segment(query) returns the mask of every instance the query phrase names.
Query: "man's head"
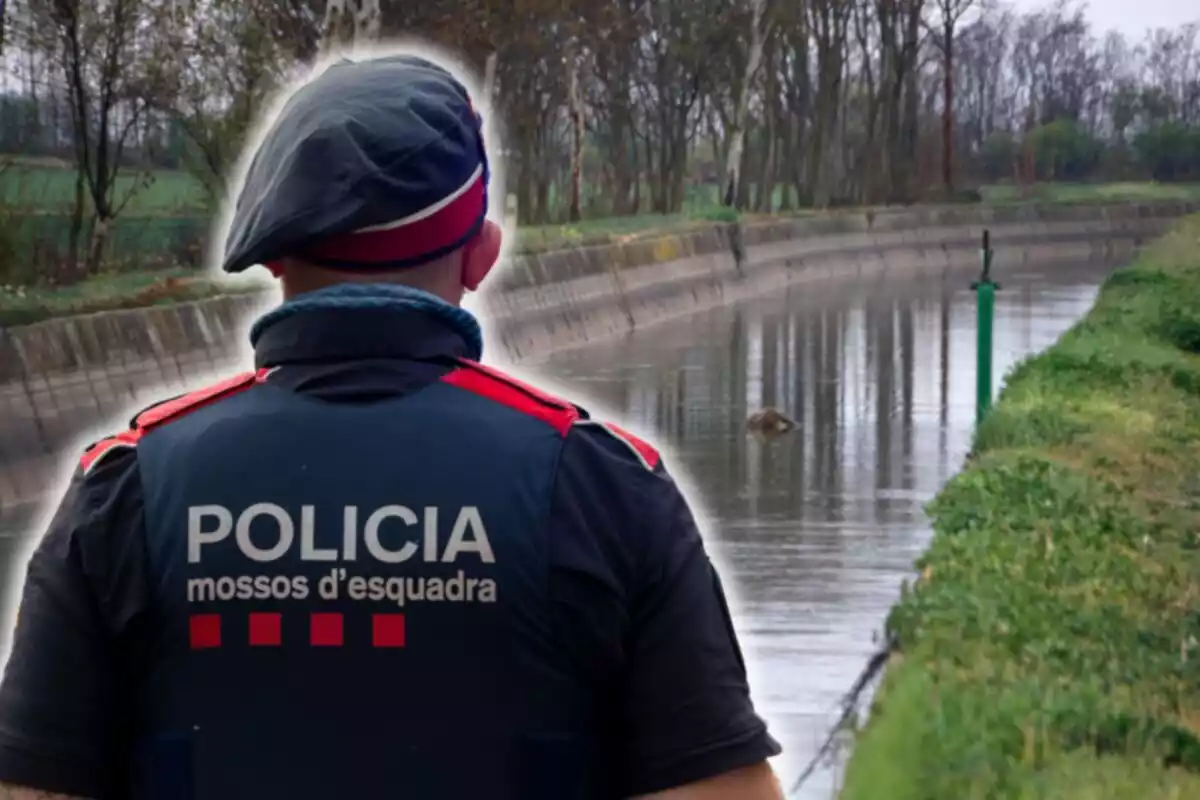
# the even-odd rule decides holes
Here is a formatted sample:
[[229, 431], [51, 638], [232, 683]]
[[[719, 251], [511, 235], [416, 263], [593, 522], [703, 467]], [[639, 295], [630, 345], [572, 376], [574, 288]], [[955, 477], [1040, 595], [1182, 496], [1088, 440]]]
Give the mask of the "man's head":
[[230, 223], [223, 268], [234, 273], [264, 263], [282, 282], [286, 297], [338, 283], [399, 283], [425, 289], [457, 305], [465, 291], [475, 290], [499, 258], [501, 229], [487, 218], [489, 172], [480, 119], [465, 88], [448, 71], [421, 57], [405, 55], [335, 63], [293, 93], [264, 135], [249, 166]]

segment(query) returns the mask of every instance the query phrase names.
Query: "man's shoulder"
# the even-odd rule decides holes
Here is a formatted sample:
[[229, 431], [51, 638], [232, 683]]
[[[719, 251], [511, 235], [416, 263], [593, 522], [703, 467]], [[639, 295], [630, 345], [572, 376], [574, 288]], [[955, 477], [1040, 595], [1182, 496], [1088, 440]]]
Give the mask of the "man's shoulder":
[[497, 368], [461, 359], [457, 367], [444, 377], [443, 381], [480, 395], [542, 420], [555, 427], [563, 437], [580, 442], [583, 447], [598, 447], [653, 472], [661, 466], [661, 456], [657, 448], [644, 438], [613, 422], [593, 417], [584, 406], [560, 395], [546, 390]]
[[455, 368], [442, 377], [442, 382], [485, 398], [520, 413], [537, 419], [549, 425], [565, 438], [577, 423], [588, 418], [588, 412], [579, 405], [497, 368], [466, 359], [457, 359]]
[[246, 390], [265, 379], [269, 370], [243, 372], [186, 393], [158, 401], [135, 414], [127, 429], [104, 436], [86, 446], [79, 460], [79, 468], [85, 476], [91, 473], [100, 463], [108, 460], [116, 454], [135, 450], [143, 437], [152, 430], [196, 411]]
[[652, 473], [662, 472], [662, 458], [658, 449], [644, 438], [613, 422], [589, 417], [577, 421], [573, 427], [573, 432], [590, 446], [599, 448], [622, 462], [635, 464], [645, 471]]

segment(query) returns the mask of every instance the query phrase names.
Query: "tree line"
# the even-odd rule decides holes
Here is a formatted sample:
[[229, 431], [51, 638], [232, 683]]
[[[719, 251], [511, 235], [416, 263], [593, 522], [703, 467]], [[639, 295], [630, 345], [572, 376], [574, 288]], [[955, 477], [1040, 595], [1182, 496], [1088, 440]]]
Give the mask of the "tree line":
[[426, 0], [11, 0], [4, 7], [0, 151], [63, 157], [77, 168], [71, 249], [85, 273], [102, 261], [109, 229], [140, 184], [117, 181], [118, 172], [180, 166], [195, 175], [211, 203], [222, 201], [247, 128], [275, 90], [324, 52], [398, 36], [415, 37], [449, 49], [482, 75], [503, 134], [506, 180], [523, 224], [558, 223], [599, 216], [679, 212], [695, 197], [750, 212], [970, 197], [981, 183], [1098, 179], [1200, 180], [1200, 26], [1150, 32], [1141, 41], [1092, 29], [1082, 8], [1064, 0], [1027, 14], [993, 0]]

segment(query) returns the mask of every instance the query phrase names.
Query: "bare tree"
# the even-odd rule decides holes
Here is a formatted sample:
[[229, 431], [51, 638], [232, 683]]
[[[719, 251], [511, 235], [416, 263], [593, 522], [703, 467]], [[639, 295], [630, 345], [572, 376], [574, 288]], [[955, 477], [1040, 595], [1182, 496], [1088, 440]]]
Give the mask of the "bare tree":
[[835, 183], [839, 177], [834, 171], [837, 162], [831, 157], [835, 150], [842, 104], [843, 83], [846, 70], [848, 27], [853, 0], [811, 0], [808, 4], [811, 35], [816, 48], [817, 79], [815, 88], [816, 102], [810, 141], [809, 160], [809, 176], [812, 183], [813, 204], [818, 207], [828, 207], [835, 194]]
[[[153, 178], [146, 172], [133, 187], [119, 196], [116, 190], [124, 151], [147, 109], [168, 90], [156, 66], [170, 59], [154, 32], [170, 20], [169, 0], [115, 0], [102, 6], [83, 0], [30, 0], [21, 10], [27, 45], [48, 55], [56, 62], [67, 96], [74, 134], [74, 155], [78, 170], [68, 260], [63, 279], [76, 279], [96, 269], [103, 259], [112, 222], [140, 188]], [[81, 261], [79, 250], [85, 217], [90, 217], [90, 236]]]
[[757, 211], [814, 206], [915, 202], [932, 189], [966, 200], [978, 196], [954, 189], [1003, 180], [1200, 175], [1180, 145], [1200, 123], [1200, 30], [1193, 26], [1155, 32], [1140, 42], [1092, 30], [1078, 4], [1062, 0], [1032, 13], [1020, 13], [1004, 0], [615, 0], [605, 3], [553, 0], [430, 0], [417, 4], [378, 0], [104, 0], [16, 0], [6, 5], [5, 66], [15, 81], [0, 100], [0, 151], [55, 158], [79, 167], [72, 250], [77, 250], [85, 223], [93, 222], [78, 275], [96, 264], [113, 221], [129, 199], [124, 171], [184, 164], [199, 178], [211, 202], [224, 197], [227, 173], [268, 95], [319, 54], [347, 50], [397, 32], [448, 47], [483, 75], [483, 103], [503, 137], [502, 160], [521, 224], [560, 223], [604, 214], [688, 213], [721, 204]]
[[274, 36], [277, 12], [272, 0], [210, 0], [205, 5], [193, 7], [187, 20], [178, 18], [168, 35], [176, 56], [169, 64], [171, 82], [178, 88], [168, 97], [151, 98], [187, 136], [190, 144], [184, 151], [184, 163], [203, 187], [210, 205], [225, 199], [228, 171], [238, 158], [246, 134], [264, 104], [281, 83], [293, 61], [292, 52]]
[[324, 20], [321, 27], [321, 37], [320, 52], [324, 54], [347, 48], [352, 49], [360, 45], [368, 45], [379, 41], [382, 28], [382, 14], [379, 0], [327, 0], [325, 10]]
[[741, 168], [745, 141], [747, 117], [755, 79], [762, 61], [765, 40], [769, 23], [766, 18], [766, 0], [749, 0], [750, 6], [749, 41], [745, 68], [729, 135], [728, 157], [725, 170], [726, 177], [722, 203], [727, 206], [735, 205], [740, 184]]
[[939, 15], [939, 26], [934, 40], [942, 55], [942, 85], [943, 89], [942, 130], [942, 179], [945, 192], [948, 197], [954, 193], [953, 141], [954, 137], [954, 51], [956, 28], [963, 15], [972, 7], [974, 0], [937, 0], [937, 8]]

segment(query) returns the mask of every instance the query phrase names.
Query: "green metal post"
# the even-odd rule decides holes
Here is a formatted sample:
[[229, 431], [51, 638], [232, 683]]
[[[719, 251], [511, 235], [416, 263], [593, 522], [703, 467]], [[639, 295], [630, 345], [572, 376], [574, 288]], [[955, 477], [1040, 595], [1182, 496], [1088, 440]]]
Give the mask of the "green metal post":
[[998, 283], [991, 280], [990, 271], [993, 253], [990, 244], [989, 230], [983, 230], [981, 254], [982, 270], [981, 278], [972, 284], [972, 289], [977, 293], [977, 387], [976, 420], [977, 425], [982, 422], [991, 405], [992, 385], [993, 325], [995, 292], [1001, 288]]

